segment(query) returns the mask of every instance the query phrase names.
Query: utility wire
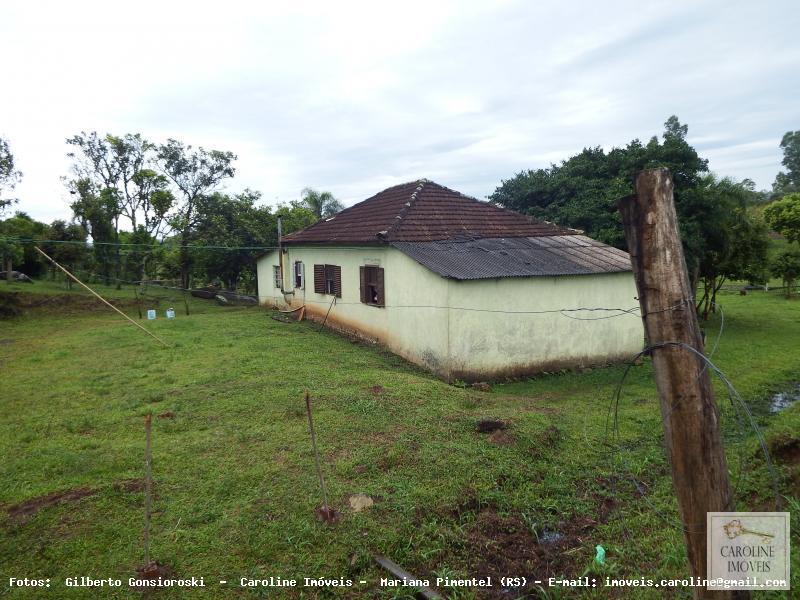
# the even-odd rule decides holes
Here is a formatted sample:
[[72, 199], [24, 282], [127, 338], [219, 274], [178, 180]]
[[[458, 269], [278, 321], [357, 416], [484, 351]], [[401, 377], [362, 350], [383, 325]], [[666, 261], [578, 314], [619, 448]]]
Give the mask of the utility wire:
[[186, 245], [174, 244], [167, 242], [159, 242], [154, 244], [142, 243], [88, 241], [39, 239], [2, 236], [0, 241], [13, 243], [28, 244], [51, 244], [74, 245], [92, 246], [96, 245], [103, 246], [142, 247], [154, 249], [161, 248], [173, 249], [177, 248], [211, 250], [270, 250], [277, 249], [277, 246], [234, 246], [204, 245], [190, 244]]

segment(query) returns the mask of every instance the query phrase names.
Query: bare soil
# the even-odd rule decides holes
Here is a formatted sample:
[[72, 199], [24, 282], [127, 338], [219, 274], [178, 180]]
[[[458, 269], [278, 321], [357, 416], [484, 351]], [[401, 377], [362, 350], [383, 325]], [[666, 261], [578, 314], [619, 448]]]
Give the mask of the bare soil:
[[774, 437], [770, 440], [769, 447], [770, 452], [777, 461], [787, 464], [795, 464], [800, 463], [800, 440], [788, 433], [783, 433]]
[[471, 554], [470, 572], [482, 577], [491, 576], [498, 584], [501, 577], [526, 577], [528, 581], [524, 587], [504, 589], [499, 586], [482, 590], [479, 597], [488, 599], [501, 598], [515, 598], [534, 592], [533, 578], [541, 580], [547, 577], [568, 575], [577, 572], [578, 567], [575, 550], [587, 544], [588, 537], [595, 525], [591, 520], [575, 517], [562, 523], [552, 535], [538, 539], [520, 517], [513, 515], [501, 515], [490, 506], [480, 511], [467, 535], [468, 546], [475, 550]]
[[7, 507], [6, 510], [10, 518], [18, 520], [28, 518], [36, 514], [40, 509], [54, 506], [63, 502], [75, 501], [88, 496], [96, 494], [98, 490], [85, 487], [81, 487], [68, 490], [57, 491], [46, 495], [30, 499], [24, 502]]

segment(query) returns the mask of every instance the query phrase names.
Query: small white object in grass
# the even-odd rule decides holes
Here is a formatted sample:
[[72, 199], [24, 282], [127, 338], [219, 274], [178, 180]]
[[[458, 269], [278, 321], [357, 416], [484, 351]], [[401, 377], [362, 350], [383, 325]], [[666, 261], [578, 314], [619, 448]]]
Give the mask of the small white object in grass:
[[166, 310], [166, 316], [168, 319], [172, 319], [175, 318], [175, 312], [174, 308], [171, 307]]
[[156, 318], [156, 310], [154, 309], [148, 309], [147, 312], [147, 319], [150, 320], [155, 320]]

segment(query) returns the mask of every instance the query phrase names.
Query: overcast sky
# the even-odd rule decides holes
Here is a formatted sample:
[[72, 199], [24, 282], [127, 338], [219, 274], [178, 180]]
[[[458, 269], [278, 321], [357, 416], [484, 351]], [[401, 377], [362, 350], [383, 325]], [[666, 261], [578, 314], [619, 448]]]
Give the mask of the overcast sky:
[[396, 183], [425, 177], [482, 199], [521, 169], [544, 167], [591, 146], [610, 147], [661, 133], [665, 119], [673, 113], [689, 126], [689, 138], [717, 174], [753, 179], [760, 188], [769, 188], [780, 165], [779, 141], [784, 132], [800, 128], [800, 4], [797, 0], [756, 2], [599, 2], [541, 1], [265, 2], [40, 2], [4, 0], [0, 6], [0, 33], [4, 56], [0, 80], [0, 135], [9, 141], [25, 179], [17, 188], [18, 208], [43, 221], [70, 217], [69, 201], [60, 178], [68, 173], [65, 138], [83, 130], [119, 134], [138, 132], [157, 142], [172, 137], [211, 149], [230, 150], [238, 154], [237, 175], [225, 188], [235, 192], [247, 187], [260, 190], [269, 204], [296, 199], [305, 186], [331, 191], [348, 206]]

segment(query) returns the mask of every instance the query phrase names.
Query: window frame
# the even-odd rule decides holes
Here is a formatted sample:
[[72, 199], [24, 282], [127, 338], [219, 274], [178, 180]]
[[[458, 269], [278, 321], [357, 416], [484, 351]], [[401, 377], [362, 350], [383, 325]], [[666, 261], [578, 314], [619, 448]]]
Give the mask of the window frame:
[[360, 298], [362, 303], [368, 305], [382, 308], [385, 307], [385, 272], [383, 268], [378, 265], [364, 265], [360, 267]]
[[338, 298], [342, 298], [341, 266], [330, 264], [314, 264], [314, 292], [321, 295], [332, 295]]
[[297, 289], [304, 289], [305, 285], [305, 276], [304, 263], [301, 261], [294, 261], [294, 287]]
[[273, 265], [273, 281], [275, 289], [282, 289], [282, 277], [281, 270], [279, 265]]

